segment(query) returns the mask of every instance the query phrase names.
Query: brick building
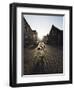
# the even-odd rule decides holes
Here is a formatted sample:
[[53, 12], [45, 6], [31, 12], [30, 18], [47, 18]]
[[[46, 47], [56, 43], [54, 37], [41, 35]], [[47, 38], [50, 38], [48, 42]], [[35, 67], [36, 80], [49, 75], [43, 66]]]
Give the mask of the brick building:
[[36, 43], [37, 39], [37, 32], [35, 30], [33, 31], [30, 26], [27, 22], [25, 18], [23, 16], [22, 18], [22, 29], [24, 40], [24, 47], [27, 47]]
[[58, 29], [58, 28], [53, 25], [52, 25], [50, 33], [46, 36], [44, 38], [44, 42], [48, 43], [49, 45], [58, 46], [63, 46], [63, 30]]

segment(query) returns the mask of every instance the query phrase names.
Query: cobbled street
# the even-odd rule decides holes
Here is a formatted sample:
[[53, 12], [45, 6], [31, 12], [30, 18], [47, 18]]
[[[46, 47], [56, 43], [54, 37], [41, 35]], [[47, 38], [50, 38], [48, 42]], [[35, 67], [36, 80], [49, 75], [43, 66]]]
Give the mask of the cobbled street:
[[39, 74], [48, 74], [59, 73], [63, 73], [63, 50], [61, 48], [55, 47], [45, 44], [42, 42], [40, 42], [37, 47], [33, 48], [25, 48], [24, 51], [24, 65], [23, 63], [24, 71], [24, 75]]

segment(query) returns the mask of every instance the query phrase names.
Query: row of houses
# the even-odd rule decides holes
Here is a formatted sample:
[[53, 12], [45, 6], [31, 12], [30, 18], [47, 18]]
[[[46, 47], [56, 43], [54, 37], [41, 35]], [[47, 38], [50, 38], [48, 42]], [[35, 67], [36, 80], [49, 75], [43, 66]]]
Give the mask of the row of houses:
[[43, 41], [48, 44], [50, 45], [57, 46], [63, 46], [63, 30], [58, 29], [58, 28], [53, 25], [52, 25], [50, 33], [45, 36], [44, 35]]
[[[38, 36], [38, 32], [37, 34], [36, 30], [32, 30], [30, 26], [24, 17], [22, 17], [22, 30], [23, 34], [22, 34], [24, 38], [23, 37], [24, 47], [32, 46], [37, 44]], [[43, 42], [48, 44], [51, 45], [56, 46], [60, 45], [58, 46], [63, 46], [63, 30], [58, 29], [58, 28], [53, 25], [52, 24], [51, 31], [49, 33], [49, 35], [48, 33], [45, 37], [44, 35]]]
[[24, 47], [27, 47], [35, 45], [37, 42], [37, 34], [36, 30], [32, 30], [30, 26], [24, 17], [22, 17], [22, 27], [23, 35], [24, 39], [23, 37], [24, 45]]

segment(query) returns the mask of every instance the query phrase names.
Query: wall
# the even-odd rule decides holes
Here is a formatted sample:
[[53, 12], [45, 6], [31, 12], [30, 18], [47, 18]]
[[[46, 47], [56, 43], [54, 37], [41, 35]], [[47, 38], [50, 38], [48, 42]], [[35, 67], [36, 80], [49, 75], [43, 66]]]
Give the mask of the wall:
[[[0, 90], [7, 90], [5, 89], [10, 90], [14, 89], [10, 87], [9, 88], [8, 82], [9, 84], [9, 3], [16, 2], [30, 3], [34, 3], [38, 4], [36, 3], [40, 4], [42, 3], [43, 4], [49, 4], [53, 5], [51, 4], [56, 5], [54, 4], [59, 5], [69, 5], [73, 6], [73, 10], [74, 8], [74, 0], [1, 0], [0, 3]], [[25, 90], [23, 89], [28, 90], [36, 90], [40, 89], [43, 90], [47, 89], [47, 90], [51, 89], [49, 90], [55, 90], [53, 89], [57, 90], [61, 89], [59, 90], [65, 90], [63, 89], [70, 90], [68, 89], [73, 90], [74, 86], [74, 84], [70, 85], [66, 84], [68, 85], [56, 85], [44, 86], [32, 87], [28, 87], [22, 88], [24, 87], [20, 88], [15, 88], [16, 90], [18, 89]], [[74, 19], [73, 20], [74, 22]]]

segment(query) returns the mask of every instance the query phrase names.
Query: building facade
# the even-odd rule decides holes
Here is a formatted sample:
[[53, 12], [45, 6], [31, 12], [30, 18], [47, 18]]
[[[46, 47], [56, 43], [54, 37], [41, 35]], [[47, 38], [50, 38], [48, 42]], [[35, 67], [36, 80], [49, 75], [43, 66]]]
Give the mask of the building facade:
[[23, 34], [22, 34], [24, 38], [23, 42], [24, 40], [24, 47], [27, 47], [36, 43], [37, 41], [37, 32], [35, 30], [33, 31], [28, 23], [24, 17], [22, 17], [22, 30]]
[[63, 30], [58, 29], [58, 28], [53, 25], [52, 26], [51, 30], [49, 34], [46, 34], [48, 35], [44, 37], [44, 42], [50, 45], [57, 46], [63, 46]]

